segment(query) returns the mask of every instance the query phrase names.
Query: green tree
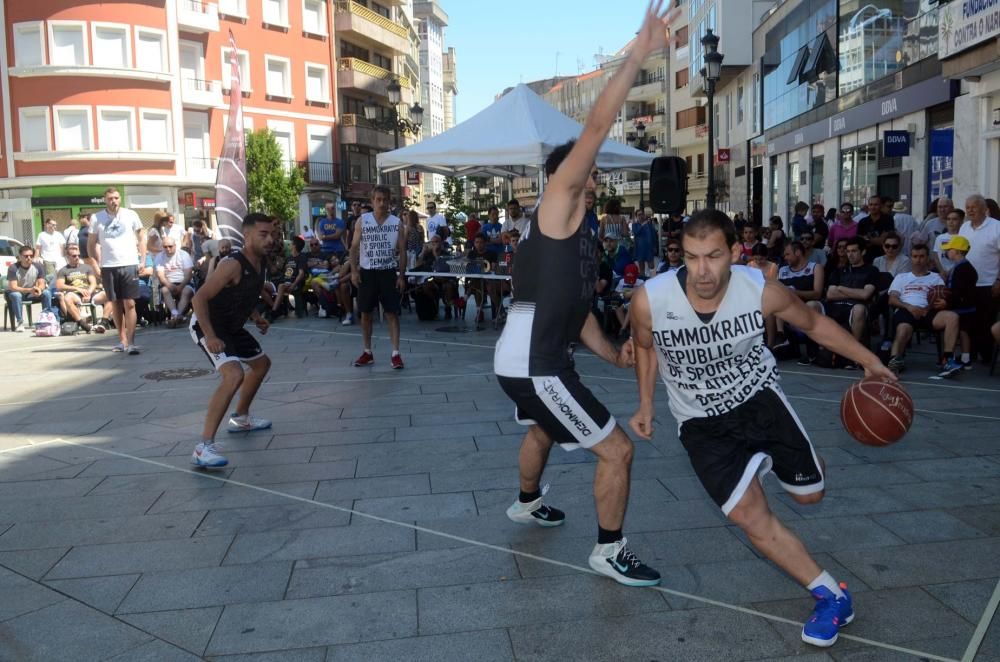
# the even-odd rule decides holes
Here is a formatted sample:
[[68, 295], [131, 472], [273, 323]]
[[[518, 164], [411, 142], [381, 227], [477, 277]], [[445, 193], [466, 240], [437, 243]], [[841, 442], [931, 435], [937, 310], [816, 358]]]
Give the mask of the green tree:
[[454, 177], [446, 177], [443, 194], [440, 196], [445, 206], [444, 215], [454, 237], [464, 239], [464, 224], [456, 220], [456, 215], [460, 212], [468, 214], [470, 210], [466, 204], [464, 194], [464, 183], [462, 179]]
[[283, 220], [286, 230], [295, 229], [298, 216], [299, 196], [305, 186], [302, 170], [294, 164], [288, 164], [272, 132], [267, 129], [248, 133], [246, 141], [248, 203], [250, 210], [275, 216]]

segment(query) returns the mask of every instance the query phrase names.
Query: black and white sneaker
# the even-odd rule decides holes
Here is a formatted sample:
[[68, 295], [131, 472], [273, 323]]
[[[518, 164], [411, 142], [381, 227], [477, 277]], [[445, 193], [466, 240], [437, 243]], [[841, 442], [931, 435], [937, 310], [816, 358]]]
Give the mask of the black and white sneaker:
[[542, 503], [542, 496], [529, 503], [521, 503], [518, 499], [506, 511], [508, 518], [517, 523], [524, 524], [534, 524], [544, 527], [553, 527], [562, 525], [565, 520], [565, 514], [561, 511], [546, 505]]
[[589, 566], [600, 574], [608, 576], [624, 585], [640, 587], [658, 585], [662, 579], [658, 572], [642, 563], [631, 551], [627, 546], [627, 539], [623, 538], [617, 542], [606, 544], [597, 544], [589, 558]]

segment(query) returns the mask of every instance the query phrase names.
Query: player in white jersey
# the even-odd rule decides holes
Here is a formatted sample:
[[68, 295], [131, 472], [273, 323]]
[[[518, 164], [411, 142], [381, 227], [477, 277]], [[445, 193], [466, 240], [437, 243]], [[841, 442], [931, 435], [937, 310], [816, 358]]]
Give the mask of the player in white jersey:
[[832, 320], [807, 307], [793, 292], [776, 280], [766, 280], [759, 271], [736, 265], [740, 256], [734, 225], [723, 212], [701, 209], [682, 230], [686, 267], [655, 277], [638, 290], [631, 305], [640, 405], [629, 426], [642, 438], [651, 439], [656, 368], [668, 389], [671, 412], [679, 425], [679, 435], [701, 483], [729, 519], [739, 526], [758, 550], [809, 590], [817, 601], [814, 612], [803, 628], [802, 640], [821, 647], [835, 643], [839, 629], [854, 618], [850, 594], [828, 572], [820, 568], [801, 542], [770, 510], [759, 480], [773, 470], [781, 486], [800, 504], [818, 503], [824, 494], [824, 467], [781, 389], [775, 360], [764, 344], [764, 318], [773, 314], [800, 330], [821, 345], [864, 366], [866, 376], [895, 381], [895, 376], [868, 350]]

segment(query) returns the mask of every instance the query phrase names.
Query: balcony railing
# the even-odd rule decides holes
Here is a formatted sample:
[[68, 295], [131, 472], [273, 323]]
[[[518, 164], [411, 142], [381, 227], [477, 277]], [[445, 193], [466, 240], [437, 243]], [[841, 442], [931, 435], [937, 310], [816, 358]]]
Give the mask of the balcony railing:
[[408, 33], [405, 27], [396, 23], [382, 15], [353, 0], [337, 0], [337, 13], [349, 13], [364, 19], [398, 36], [403, 39], [408, 39]]
[[338, 163], [310, 160], [303, 160], [295, 164], [300, 168], [307, 183], [314, 184], [332, 184], [337, 182]]
[[182, 89], [189, 91], [202, 92], [220, 92], [220, 81], [211, 81], [185, 77], [182, 80]]
[[[394, 76], [393, 72], [358, 58], [348, 57], [343, 57], [338, 60], [338, 71], [355, 71], [377, 79], [386, 80], [391, 80]], [[396, 77], [401, 87], [408, 89], [412, 88], [412, 83], [409, 77], [400, 75]]]
[[214, 32], [219, 30], [218, 6], [213, 3], [208, 3], [197, 0], [178, 0], [178, 23], [181, 29], [198, 32]]

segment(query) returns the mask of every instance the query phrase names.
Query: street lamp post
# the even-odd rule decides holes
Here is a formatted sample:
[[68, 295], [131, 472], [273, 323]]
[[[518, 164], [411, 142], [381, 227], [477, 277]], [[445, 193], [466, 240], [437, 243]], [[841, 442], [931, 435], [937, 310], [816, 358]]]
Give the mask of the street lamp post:
[[376, 128], [393, 132], [395, 149], [399, 149], [400, 144], [399, 139], [400, 133], [416, 135], [420, 130], [423, 118], [423, 109], [416, 101], [408, 110], [408, 118], [401, 115], [399, 111], [399, 106], [401, 102], [401, 87], [397, 78], [393, 78], [387, 85], [386, 89], [391, 108], [388, 117], [382, 115], [382, 108], [376, 103], [372, 97], [368, 97], [364, 107], [365, 118]]
[[714, 164], [715, 160], [715, 124], [714, 101], [715, 86], [721, 77], [721, 70], [724, 57], [718, 50], [719, 37], [709, 28], [701, 41], [704, 51], [705, 66], [700, 70], [703, 80], [708, 102], [708, 157], [709, 161], [708, 178], [708, 187], [706, 195], [706, 207], [714, 210], [716, 203], [715, 178]]
[[[626, 141], [628, 145], [644, 151], [655, 153], [658, 146], [658, 140], [654, 135], [646, 139], [645, 132], [646, 128], [643, 122], [640, 121], [635, 124], [635, 132], [629, 132], [626, 136]], [[640, 193], [639, 208], [644, 211], [645, 210], [644, 197], [644, 186], [645, 172], [640, 173]]]

